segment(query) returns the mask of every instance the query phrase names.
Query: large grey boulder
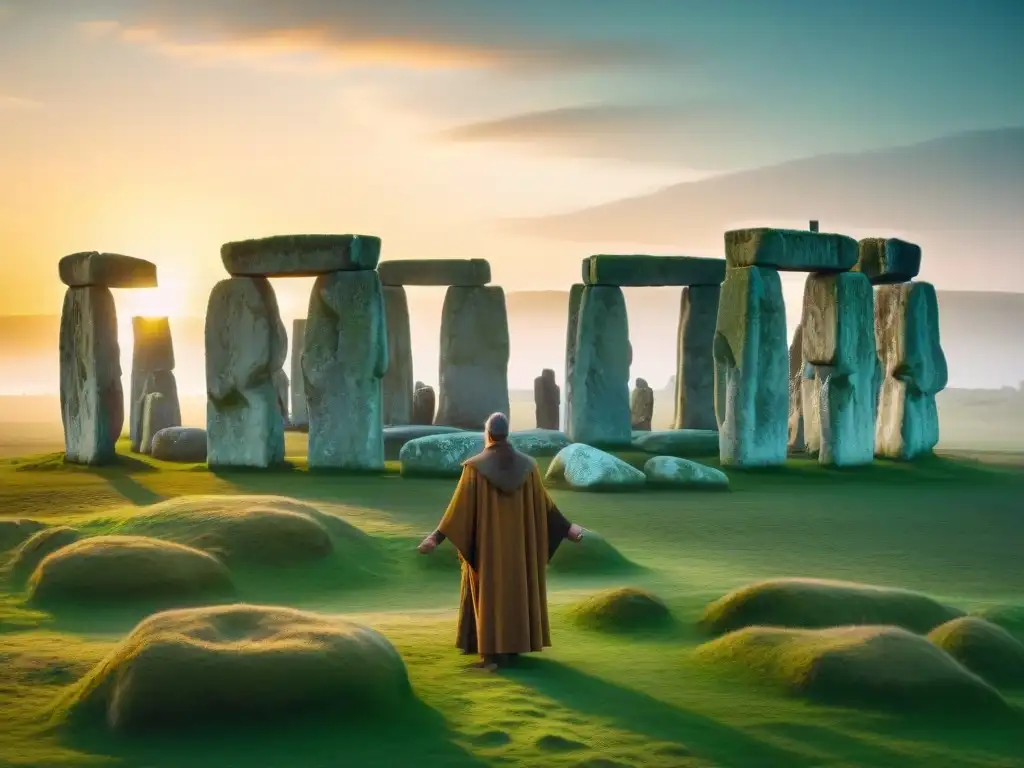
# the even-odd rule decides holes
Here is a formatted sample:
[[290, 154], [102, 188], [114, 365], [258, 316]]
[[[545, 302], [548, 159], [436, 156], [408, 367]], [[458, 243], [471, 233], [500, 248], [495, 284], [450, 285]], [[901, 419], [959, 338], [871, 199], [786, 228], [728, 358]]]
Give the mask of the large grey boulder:
[[598, 446], [629, 445], [632, 436], [630, 408], [629, 375], [632, 355], [629, 340], [628, 316], [622, 289], [610, 286], [587, 286], [582, 292], [576, 332], [576, 349], [568, 392], [570, 405], [567, 433], [574, 442]]
[[546, 475], [546, 480], [564, 482], [571, 488], [578, 490], [623, 490], [634, 489], [646, 484], [647, 479], [644, 473], [618, 458], [597, 448], [575, 442], [558, 453], [549, 465]]
[[491, 282], [491, 270], [489, 262], [484, 259], [413, 259], [388, 261], [380, 263], [377, 269], [383, 286], [482, 286]]
[[729, 488], [729, 482], [727, 475], [720, 470], [683, 458], [671, 456], [657, 456], [648, 460], [644, 466], [644, 472], [649, 486], [708, 488]]
[[334, 272], [318, 278], [311, 294], [305, 339], [303, 366], [309, 421], [308, 463], [311, 469], [379, 470], [384, 466], [382, 403], [382, 381], [389, 364], [383, 291], [376, 271]]
[[506, 305], [503, 288], [495, 286], [449, 287], [446, 293], [442, 311], [440, 345], [440, 358], [438, 408], [435, 420], [437, 424], [478, 430], [491, 413], [509, 411], [508, 368], [510, 345]]
[[150, 288], [157, 287], [157, 269], [154, 263], [145, 260], [118, 254], [93, 252], [80, 252], [63, 257], [58, 264], [58, 270], [61, 281], [69, 287], [79, 287], [96, 286], [110, 288]]
[[308, 426], [308, 417], [304, 384], [302, 376], [302, 357], [304, 346], [306, 322], [305, 318], [293, 320], [292, 325], [290, 371], [290, 395], [291, 399], [290, 418], [291, 426], [302, 427]]
[[874, 327], [874, 298], [872, 286], [866, 275], [857, 271], [837, 274], [811, 274], [806, 281], [801, 325], [803, 358], [815, 369], [815, 377], [821, 386], [818, 399], [820, 439], [818, 463], [842, 467], [871, 464], [874, 456], [874, 429], [876, 353]]
[[413, 396], [414, 392], [413, 363], [409, 308], [405, 288], [385, 285], [383, 292], [386, 322], [388, 354], [389, 359], [388, 368], [383, 380], [383, 420], [385, 425], [406, 425], [412, 423]]
[[588, 285], [607, 285], [625, 287], [693, 286], [718, 286], [725, 278], [726, 263], [724, 259], [683, 256], [629, 255], [611, 255], [601, 254], [592, 256], [583, 261], [583, 284]]
[[220, 281], [212, 290], [206, 316], [205, 338], [206, 360], [208, 464], [212, 467], [244, 467], [263, 468], [282, 463], [284, 459], [284, 426], [273, 381], [274, 372], [282, 368], [287, 352], [287, 338], [273, 289], [266, 277], [236, 277]]
[[940, 437], [935, 395], [947, 386], [948, 370], [940, 339], [937, 300], [934, 287], [925, 281], [881, 286], [876, 293], [875, 324], [876, 340], [883, 376], [879, 402], [875, 439], [876, 456], [907, 460], [932, 452]]
[[721, 287], [717, 285], [684, 287], [682, 291], [677, 336], [677, 369], [675, 379], [675, 409], [673, 421], [673, 429], [716, 430], [714, 382], [715, 368], [713, 349]]
[[153, 438], [162, 429], [181, 426], [178, 404], [158, 392], [145, 395], [142, 407], [142, 426], [139, 451], [144, 454], [151, 454]]
[[716, 362], [721, 366], [723, 374], [716, 377], [716, 390], [724, 386], [724, 414], [720, 414], [720, 459], [723, 466], [758, 467], [784, 464], [787, 455], [788, 433], [788, 357], [785, 307], [780, 278], [777, 270], [758, 267], [729, 269], [723, 285], [714, 348]]
[[65, 439], [65, 456], [69, 462], [92, 465], [106, 464], [114, 460], [116, 442], [121, 433], [124, 421], [124, 400], [122, 387], [116, 311], [112, 294], [108, 288], [98, 285], [68, 289], [65, 294], [61, 319], [59, 344], [61, 413]]
[[820, 272], [839, 272], [851, 269], [858, 261], [858, 245], [856, 240], [842, 235], [799, 230], [790, 230], [766, 228], [755, 228], [725, 232], [726, 260], [729, 267], [759, 267], [785, 271]]
[[900, 283], [910, 281], [919, 274], [922, 254], [920, 246], [895, 238], [869, 238], [858, 241], [858, 263], [851, 269], [865, 274], [873, 285]]
[[788, 450], [794, 453], [805, 452], [806, 446], [804, 431], [804, 417], [802, 403], [803, 398], [802, 389], [804, 362], [803, 357], [802, 324], [798, 324], [789, 348], [789, 408], [788, 431]]
[[534, 380], [535, 417], [537, 428], [542, 429], [555, 430], [559, 429], [560, 393], [560, 389], [555, 379], [555, 372], [551, 369], [543, 369], [541, 375]]
[[151, 454], [153, 458], [169, 462], [192, 463], [205, 462], [207, 457], [207, 436], [205, 430], [197, 428], [177, 427], [164, 428], [153, 435], [151, 446]]
[[173, 371], [160, 369], [150, 373], [142, 388], [136, 414], [135, 436], [132, 440], [132, 451], [145, 453], [143, 446], [145, 399], [152, 394], [160, 394], [162, 398], [161, 409], [166, 415], [167, 426], [177, 426], [181, 424], [181, 416], [179, 396]]
[[579, 313], [585, 286], [581, 283], [571, 285], [568, 300], [567, 331], [566, 339], [564, 379], [565, 394], [561, 425], [567, 433], [571, 419], [572, 397], [572, 380], [575, 372]]
[[411, 425], [432, 425], [434, 421], [436, 408], [436, 394], [432, 387], [417, 381], [414, 387], [411, 417]]
[[136, 317], [132, 318], [134, 346], [133, 351], [129, 403], [129, 433], [135, 451], [141, 421], [139, 414], [145, 383], [151, 373], [161, 370], [173, 372], [175, 361], [169, 319], [165, 317]]
[[632, 440], [633, 447], [646, 453], [681, 457], [692, 456], [705, 456], [719, 454], [719, 434], [717, 430], [701, 430], [681, 429], [679, 430], [647, 431], [635, 433]]
[[567, 436], [559, 430], [538, 428], [511, 432], [508, 439], [509, 443], [518, 451], [532, 457], [548, 457], [553, 456], [572, 443]]
[[654, 392], [645, 379], [637, 377], [630, 397], [631, 431], [649, 431], [652, 425], [654, 406]]
[[266, 277], [317, 276], [339, 271], [375, 270], [378, 264], [381, 248], [381, 238], [366, 235], [348, 234], [341, 235], [322, 234], [284, 235], [227, 243], [221, 246], [222, 263], [231, 276]]
[[384, 426], [383, 435], [385, 455], [385, 460], [392, 461], [399, 459], [401, 450], [407, 443], [420, 438], [441, 435], [464, 433], [460, 428], [431, 425], [415, 425], [411, 424], [399, 426]]
[[[402, 475], [445, 476], [458, 476], [462, 471], [463, 462], [481, 452], [485, 445], [484, 433], [477, 431], [459, 431], [453, 433], [425, 436], [408, 441], [399, 451]], [[568, 438], [560, 431], [536, 429], [513, 432], [508, 436], [509, 443], [518, 451], [532, 457], [554, 456], [570, 444]]]

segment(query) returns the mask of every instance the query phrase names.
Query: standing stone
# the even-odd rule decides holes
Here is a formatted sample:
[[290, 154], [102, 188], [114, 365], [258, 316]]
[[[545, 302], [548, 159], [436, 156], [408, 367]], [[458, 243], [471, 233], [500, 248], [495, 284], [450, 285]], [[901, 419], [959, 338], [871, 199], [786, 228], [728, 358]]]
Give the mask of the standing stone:
[[786, 460], [788, 439], [788, 360], [785, 307], [780, 277], [776, 270], [758, 267], [730, 268], [723, 283], [714, 346], [715, 361], [723, 367], [721, 373], [716, 375], [717, 397], [724, 399], [724, 414], [720, 413], [720, 458], [723, 465], [745, 467], [781, 465]]
[[146, 454], [151, 454], [153, 440], [156, 434], [165, 428], [180, 427], [180, 412], [178, 403], [158, 392], [145, 395], [141, 408], [142, 414], [142, 423], [139, 452]]
[[654, 399], [654, 392], [645, 379], [637, 377], [630, 399], [631, 425], [633, 431], [650, 431], [653, 419]]
[[168, 317], [140, 317], [132, 317], [133, 335], [134, 339], [129, 402], [129, 432], [133, 445], [133, 450], [138, 450], [138, 446], [142, 390], [149, 375], [156, 370], [172, 371], [175, 366], [172, 338]]
[[304, 383], [302, 375], [302, 358], [304, 343], [306, 323], [306, 319], [294, 319], [292, 325], [290, 376], [291, 392], [291, 425], [300, 428], [308, 425], [308, 418]]
[[271, 378], [275, 390], [277, 405], [282, 417], [282, 421], [286, 425], [290, 424], [289, 405], [289, 378], [282, 368], [274, 371]]
[[62, 310], [59, 344], [61, 412], [65, 438], [65, 455], [68, 462], [92, 465], [106, 464], [114, 460], [116, 442], [121, 433], [124, 420], [124, 407], [115, 304], [110, 289], [99, 285], [67, 289]]
[[510, 353], [510, 344], [505, 296], [502, 288], [495, 286], [461, 287], [454, 286], [447, 289], [442, 312], [440, 343], [439, 400], [436, 424], [471, 429], [480, 429], [489, 415], [495, 412], [509, 413], [509, 399], [507, 373]]
[[841, 467], [871, 464], [874, 454], [874, 421], [876, 354], [874, 331], [874, 295], [869, 279], [863, 273], [848, 272], [836, 274], [813, 274], [808, 277], [804, 294], [802, 324], [802, 341], [803, 357], [815, 370], [815, 377], [820, 386], [818, 405], [820, 434], [819, 463]]
[[804, 418], [802, 406], [802, 385], [804, 364], [802, 346], [802, 324], [798, 324], [795, 331], [789, 350], [789, 410], [788, 433], [788, 450], [793, 453], [803, 452], [806, 447], [804, 435]]
[[701, 285], [682, 288], [680, 315], [677, 336], [677, 372], [675, 377], [675, 410], [672, 429], [690, 429], [713, 430], [718, 427], [715, 415], [715, 364], [713, 350], [714, 338], [721, 292], [721, 285]]
[[436, 396], [433, 388], [421, 382], [416, 382], [414, 389], [411, 421], [412, 425], [433, 425], [435, 416], [436, 404]]
[[550, 369], [543, 369], [541, 376], [534, 379], [534, 390], [536, 421], [537, 429], [557, 430], [559, 427], [560, 389], [555, 380], [555, 372]]
[[212, 290], [207, 310], [205, 331], [207, 404], [207, 462], [212, 467], [248, 467], [263, 468], [282, 463], [284, 459], [284, 426], [273, 381], [274, 372], [282, 368], [287, 352], [287, 335], [280, 317], [276, 296], [268, 279], [256, 277], [236, 277], [220, 281]]
[[143, 452], [143, 428], [145, 399], [152, 394], [160, 394], [163, 399], [161, 407], [168, 414], [166, 426], [181, 426], [180, 402], [174, 373], [170, 370], [161, 369], [153, 371], [148, 375], [142, 388], [136, 413], [137, 422], [135, 428], [136, 437], [132, 439], [132, 450], [136, 452]]
[[[585, 286], [580, 283], [571, 285], [569, 294], [568, 307], [568, 315], [565, 357], [564, 383], [565, 389], [565, 406], [563, 410], [561, 428], [567, 432], [571, 419], [572, 397], [572, 383], [576, 361], [576, 348], [579, 316], [580, 307]], [[588, 262], [585, 258], [584, 268]]]
[[602, 447], [630, 444], [632, 436], [630, 407], [629, 374], [632, 354], [629, 339], [628, 316], [624, 297], [621, 288], [610, 286], [587, 286], [582, 292], [576, 332], [576, 351], [569, 394], [571, 399], [568, 435], [573, 442]]
[[934, 396], [946, 387], [948, 376], [947, 364], [941, 345], [938, 318], [938, 305], [934, 287], [930, 283], [914, 282], [881, 286], [877, 289], [875, 313], [875, 334], [883, 375], [875, 438], [875, 451], [878, 456], [906, 460], [932, 452], [939, 439], [938, 416]]
[[384, 468], [384, 451], [382, 409], [382, 380], [387, 372], [389, 361], [383, 292], [376, 270], [335, 272], [318, 278], [311, 294], [303, 355], [303, 368], [309, 417], [309, 437], [308, 460], [310, 469], [378, 470]]
[[384, 286], [383, 293], [387, 331], [388, 369], [383, 381], [383, 421], [388, 427], [412, 424], [412, 413], [414, 388], [410, 320], [406, 290], [400, 286]]
[[801, 409], [803, 420], [804, 446], [807, 453], [817, 456], [821, 448], [820, 396], [823, 382], [818, 376], [815, 367], [808, 363], [804, 362], [800, 378], [800, 389]]

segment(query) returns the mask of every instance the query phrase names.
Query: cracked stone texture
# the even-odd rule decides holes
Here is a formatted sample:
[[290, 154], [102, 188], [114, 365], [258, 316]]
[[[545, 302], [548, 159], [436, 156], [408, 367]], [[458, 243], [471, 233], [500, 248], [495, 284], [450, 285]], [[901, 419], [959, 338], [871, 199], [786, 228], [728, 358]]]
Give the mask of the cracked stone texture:
[[91, 465], [109, 464], [115, 458], [115, 446], [124, 424], [124, 400], [122, 386], [116, 310], [112, 293], [103, 285], [67, 289], [62, 310], [59, 343], [61, 413], [65, 439], [65, 455], [69, 462]]
[[376, 271], [336, 272], [318, 278], [311, 294], [307, 323], [303, 370], [309, 417], [308, 467], [359, 470], [378, 470], [384, 467], [383, 417], [383, 378], [390, 367], [383, 291]]
[[858, 261], [858, 244], [856, 240], [842, 235], [807, 231], [764, 228], [753, 228], [725, 232], [726, 260], [730, 268], [761, 267], [784, 271], [819, 272], [840, 272], [850, 270]]
[[807, 453], [817, 455], [821, 447], [820, 396], [823, 382], [819, 377], [816, 368], [809, 363], [805, 363], [800, 380], [801, 409], [803, 416], [804, 444]]
[[281, 370], [287, 353], [287, 335], [280, 316], [275, 294], [268, 280], [260, 277], [234, 277], [219, 282], [212, 290], [207, 309], [205, 332], [207, 400], [207, 459], [210, 466], [263, 468], [282, 463], [284, 459], [284, 426], [272, 378], [275, 371]]
[[636, 487], [645, 485], [647, 481], [646, 474], [613, 455], [591, 446], [580, 443], [574, 443], [561, 450], [551, 462], [545, 476], [547, 480], [562, 481], [575, 490], [608, 490], [627, 487]]
[[900, 283], [910, 281], [919, 274], [922, 254], [920, 246], [895, 238], [869, 238], [858, 241], [858, 263], [851, 269], [866, 275], [873, 285]]
[[448, 287], [444, 301], [441, 320], [439, 388], [436, 424], [471, 429], [481, 429], [487, 418], [494, 412], [509, 413], [508, 369], [510, 345], [505, 295], [501, 286]]
[[720, 470], [683, 458], [668, 456], [657, 456], [648, 460], [643, 467], [648, 484], [654, 486], [717, 488], [727, 488], [729, 484], [728, 477]]
[[715, 363], [713, 351], [715, 331], [721, 292], [721, 285], [687, 287], [682, 290], [679, 322], [677, 332], [677, 369], [675, 379], [674, 429], [719, 429], [715, 414]]
[[144, 405], [146, 397], [151, 394], [160, 393], [165, 399], [163, 409], [171, 409], [168, 426], [179, 426], [181, 422], [180, 402], [174, 372], [169, 370], [157, 370], [150, 373], [142, 387], [136, 412], [135, 437], [131, 439], [133, 452], [142, 452], [143, 442]]
[[485, 286], [491, 281], [491, 270], [489, 262], [484, 259], [412, 259], [381, 262], [377, 268], [383, 286]]
[[876, 455], [895, 459], [908, 460], [931, 452], [940, 438], [935, 395], [946, 387], [948, 379], [947, 363], [941, 345], [938, 317], [938, 305], [934, 287], [925, 281], [880, 286], [877, 290], [875, 309], [875, 332], [883, 379], [880, 392], [875, 438]]
[[178, 403], [158, 392], [154, 392], [146, 395], [143, 400], [142, 409], [142, 426], [139, 451], [144, 454], [151, 454], [154, 436], [161, 430], [172, 427], [181, 427]]
[[787, 457], [788, 433], [788, 355], [785, 306], [779, 274], [776, 270], [757, 267], [729, 269], [722, 290], [714, 346], [715, 361], [723, 370], [716, 378], [716, 398], [724, 399], [724, 414], [719, 411], [721, 464], [728, 466], [753, 467], [782, 465]]
[[308, 426], [308, 416], [301, 364], [305, 340], [306, 319], [293, 319], [292, 328], [290, 370], [291, 424], [295, 426]]
[[565, 405], [561, 419], [561, 425], [564, 431], [568, 432], [571, 415], [572, 397], [571, 390], [576, 361], [576, 349], [580, 307], [585, 286], [580, 283], [572, 285], [569, 292], [566, 344], [565, 351], [565, 367], [563, 380], [565, 389]]
[[406, 292], [404, 288], [384, 285], [383, 298], [385, 310], [389, 364], [383, 380], [383, 421], [386, 426], [398, 426], [412, 424], [412, 418], [414, 389], [413, 364], [410, 319]]
[[570, 401], [567, 433], [573, 442], [599, 446], [629, 445], [632, 437], [629, 380], [632, 351], [629, 341], [628, 315], [622, 289], [610, 286], [588, 286], [582, 290], [576, 336], [576, 352], [568, 394]]
[[80, 252], [63, 257], [58, 264], [58, 270], [61, 281], [69, 287], [99, 286], [109, 288], [154, 288], [158, 286], [156, 265], [146, 260], [117, 254], [93, 252]]
[[353, 234], [334, 235], [328, 234], [307, 234], [303, 235], [283, 235], [227, 243], [221, 246], [221, 258], [226, 271], [233, 276], [262, 277], [313, 277], [340, 271], [373, 270], [377, 268], [381, 250], [381, 238], [372, 236]]
[[561, 396], [560, 389], [555, 379], [555, 372], [551, 369], [543, 369], [541, 375], [534, 380], [534, 392], [536, 425], [538, 429], [559, 430]]
[[601, 254], [592, 256], [584, 261], [583, 282], [587, 285], [607, 285], [625, 287], [699, 286], [719, 286], [725, 277], [726, 263], [724, 259], [682, 256], [630, 255], [611, 255]]
[[436, 396], [434, 388], [418, 381], [414, 387], [411, 417], [411, 425], [433, 425], [436, 411]]
[[159, 370], [172, 371], [175, 366], [172, 338], [169, 321], [166, 317], [137, 317], [132, 317], [133, 337], [133, 352], [129, 401], [129, 425], [130, 437], [134, 446], [138, 439], [138, 429], [141, 422], [139, 415], [144, 385], [150, 373]]
[[788, 451], [793, 452], [803, 452], [806, 448], [804, 433], [804, 420], [802, 404], [802, 385], [804, 364], [802, 346], [802, 324], [798, 324], [789, 348], [789, 408], [788, 431]]

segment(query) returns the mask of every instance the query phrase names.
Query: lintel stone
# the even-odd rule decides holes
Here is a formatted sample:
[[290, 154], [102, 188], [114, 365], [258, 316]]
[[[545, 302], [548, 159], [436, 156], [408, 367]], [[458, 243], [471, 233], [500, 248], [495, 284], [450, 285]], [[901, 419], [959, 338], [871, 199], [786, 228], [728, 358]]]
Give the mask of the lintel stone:
[[799, 230], [790, 230], [767, 228], [753, 228], [725, 232], [726, 262], [731, 269], [755, 266], [783, 271], [810, 272], [842, 272], [851, 270], [858, 262], [858, 242], [852, 238], [843, 235]]
[[485, 259], [411, 259], [386, 261], [378, 265], [378, 273], [383, 286], [428, 286], [467, 287], [487, 285], [491, 280], [491, 270], [489, 262]]
[[266, 277], [310, 277], [340, 271], [376, 270], [381, 250], [381, 238], [372, 236], [353, 234], [336, 235], [328, 234], [306, 234], [302, 235], [282, 235], [227, 243], [221, 246], [221, 257], [225, 268], [231, 276]]
[[922, 254], [920, 246], [895, 238], [869, 238], [858, 241], [858, 261], [852, 271], [862, 272], [867, 276], [873, 285], [891, 284], [908, 282], [917, 277], [920, 271]]
[[108, 288], [120, 288], [129, 289], [158, 287], [156, 265], [149, 261], [133, 257], [110, 253], [90, 252], [80, 252], [63, 257], [58, 264], [59, 277], [64, 284], [70, 287], [102, 286]]
[[583, 284], [588, 285], [609, 285], [623, 287], [644, 287], [720, 285], [725, 279], [726, 261], [722, 259], [686, 256], [620, 255], [598, 254], [583, 260]]

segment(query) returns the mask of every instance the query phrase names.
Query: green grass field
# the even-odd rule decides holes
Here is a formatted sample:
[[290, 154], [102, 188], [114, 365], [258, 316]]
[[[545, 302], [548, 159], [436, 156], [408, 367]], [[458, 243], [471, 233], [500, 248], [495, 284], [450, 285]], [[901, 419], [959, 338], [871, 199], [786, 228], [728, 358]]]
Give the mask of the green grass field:
[[[1024, 766], [1024, 719], [956, 717], [819, 704], [712, 663], [693, 650], [711, 638], [697, 624], [707, 603], [752, 580], [791, 576], [850, 580], [915, 590], [967, 612], [1023, 604], [1024, 464], [1011, 458], [1000, 462], [939, 456], [912, 466], [883, 463], [861, 471], [826, 471], [805, 460], [773, 472], [730, 472], [731, 492], [552, 493], [567, 517], [594, 531], [637, 567], [626, 568], [599, 553], [586, 568], [550, 569], [553, 648], [514, 669], [491, 675], [470, 669], [453, 647], [459, 576], [448, 546], [426, 559], [413, 548], [441, 517], [453, 487], [453, 481], [377, 476], [311, 474], [304, 470], [302, 436], [288, 435], [295, 468], [286, 471], [217, 473], [126, 456], [120, 465], [104, 469], [68, 468], [52, 455], [0, 461], [0, 519], [18, 517], [74, 527], [84, 534], [182, 534], [145, 518], [145, 508], [180, 496], [203, 494], [272, 494], [293, 497], [357, 529], [324, 560], [273, 567], [233, 567], [238, 600], [344, 615], [383, 632], [403, 655], [419, 706], [387, 718], [323, 712], [221, 728], [170, 728], [140, 737], [46, 720], [54, 702], [109, 653], [149, 610], [139, 605], [79, 605], [44, 611], [26, 601], [23, 588], [13, 580], [0, 595], [0, 765], [110, 765], [167, 767], [281, 766], [504, 765], [616, 767], [623, 766], [808, 766]], [[599, 590], [623, 586], [646, 589], [666, 603], [675, 620], [651, 622], [632, 632], [607, 632], [577, 619], [578, 603]], [[1013, 706], [1024, 706], [1024, 691], [1003, 693]], [[586, 540], [575, 554], [586, 561]]]

